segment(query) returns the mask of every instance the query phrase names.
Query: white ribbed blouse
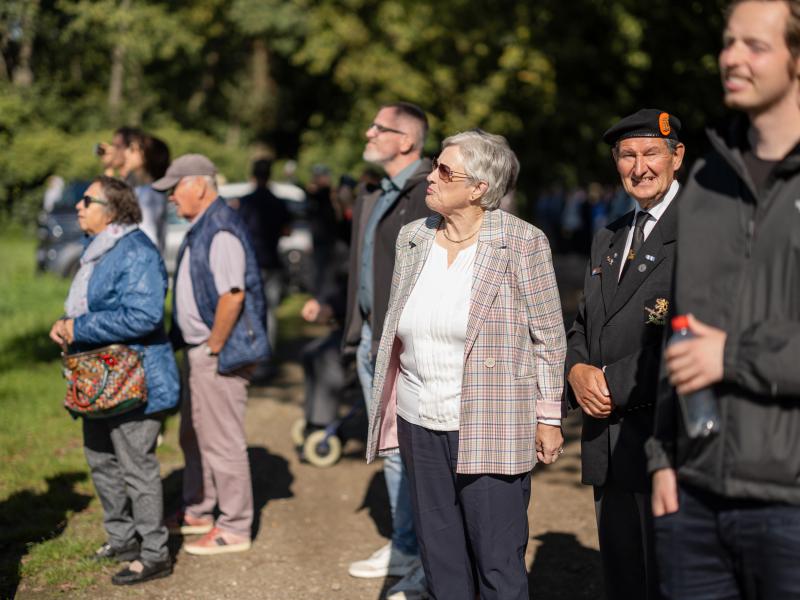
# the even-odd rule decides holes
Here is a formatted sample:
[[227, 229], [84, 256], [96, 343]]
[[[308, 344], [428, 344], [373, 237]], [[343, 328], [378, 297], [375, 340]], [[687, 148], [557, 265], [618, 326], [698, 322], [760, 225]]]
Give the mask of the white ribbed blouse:
[[397, 384], [397, 414], [409, 422], [430, 429], [442, 431], [458, 431], [463, 370], [463, 358], [466, 336], [476, 248], [477, 242], [460, 251], [451, 266], [447, 266], [447, 251], [434, 241], [423, 268], [402, 312], [398, 325], [397, 334], [403, 344], [400, 356], [400, 372]]

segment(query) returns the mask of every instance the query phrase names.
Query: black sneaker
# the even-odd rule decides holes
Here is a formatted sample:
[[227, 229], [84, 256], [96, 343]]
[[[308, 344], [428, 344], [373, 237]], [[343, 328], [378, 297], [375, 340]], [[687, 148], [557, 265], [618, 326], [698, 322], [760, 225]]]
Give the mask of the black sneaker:
[[169, 576], [173, 571], [172, 561], [168, 558], [162, 561], [154, 563], [149, 563], [137, 558], [129, 565], [112, 576], [111, 580], [114, 585], [131, 585]]
[[107, 543], [103, 544], [90, 558], [94, 560], [102, 560], [106, 559], [113, 560], [120, 562], [130, 561], [136, 559], [139, 555], [140, 546], [138, 540], [133, 540], [128, 544], [121, 548], [116, 548]]

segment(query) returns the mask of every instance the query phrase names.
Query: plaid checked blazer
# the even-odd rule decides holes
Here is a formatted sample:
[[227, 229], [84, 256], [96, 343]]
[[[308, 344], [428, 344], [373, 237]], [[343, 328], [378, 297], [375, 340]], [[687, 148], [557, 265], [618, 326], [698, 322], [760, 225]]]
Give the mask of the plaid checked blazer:
[[[530, 471], [536, 462], [535, 433], [537, 418], [560, 418], [566, 415], [566, 405], [562, 403], [563, 374], [566, 346], [562, 312], [547, 239], [539, 229], [501, 210], [485, 212], [476, 251], [465, 347], [461, 400], [457, 472], [463, 474], [499, 474], [512, 475]], [[396, 244], [396, 258], [389, 306], [378, 352], [370, 408], [367, 453], [367, 461], [397, 452], [396, 386], [401, 342], [396, 336], [399, 319], [429, 253], [442, 216], [435, 214], [408, 224], [401, 229]]]

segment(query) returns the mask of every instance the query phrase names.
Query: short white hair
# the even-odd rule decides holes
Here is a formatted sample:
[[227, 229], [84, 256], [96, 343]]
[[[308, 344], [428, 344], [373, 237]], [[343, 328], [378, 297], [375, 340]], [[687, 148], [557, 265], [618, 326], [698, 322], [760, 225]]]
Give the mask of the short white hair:
[[218, 191], [218, 187], [216, 179], [214, 176], [204, 176], [199, 175], [195, 176], [189, 176], [188, 178], [193, 180], [202, 179], [206, 184], [212, 191], [216, 192]]
[[458, 147], [467, 176], [474, 182], [483, 181], [487, 183], [488, 189], [480, 200], [480, 206], [487, 210], [494, 210], [499, 207], [501, 199], [515, 188], [520, 168], [519, 162], [504, 136], [488, 133], [479, 129], [458, 133], [445, 139], [442, 144], [442, 149], [452, 146]]

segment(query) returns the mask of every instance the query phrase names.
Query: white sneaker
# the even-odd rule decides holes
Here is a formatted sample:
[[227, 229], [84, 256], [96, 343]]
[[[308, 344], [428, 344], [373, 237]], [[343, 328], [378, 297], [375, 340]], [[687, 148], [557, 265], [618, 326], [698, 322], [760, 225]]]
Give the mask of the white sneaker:
[[391, 542], [375, 552], [365, 560], [354, 562], [350, 564], [348, 571], [351, 576], [360, 578], [402, 577], [415, 567], [419, 559], [416, 555], [410, 555], [392, 548]]
[[416, 566], [412, 569], [399, 581], [387, 591], [386, 600], [424, 600], [429, 598], [426, 583], [424, 571], [422, 564], [418, 561]]

